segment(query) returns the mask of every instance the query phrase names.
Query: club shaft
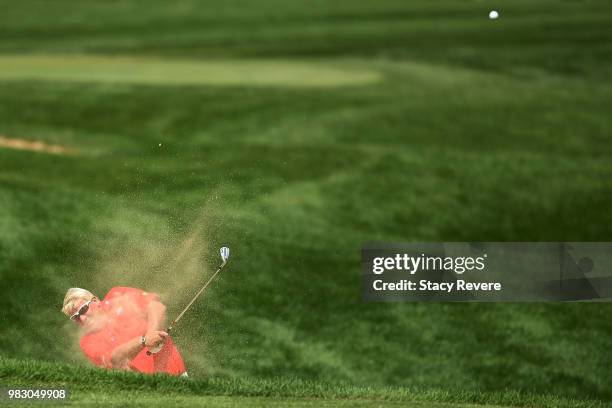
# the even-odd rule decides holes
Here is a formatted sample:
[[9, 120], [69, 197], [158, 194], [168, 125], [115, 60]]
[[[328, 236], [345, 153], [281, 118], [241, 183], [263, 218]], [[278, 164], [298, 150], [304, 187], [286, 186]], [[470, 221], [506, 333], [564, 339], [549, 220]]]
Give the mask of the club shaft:
[[216, 276], [223, 268], [225, 265], [225, 261], [209, 279], [205, 284], [197, 293], [178, 316], [173, 320], [168, 329], [171, 330], [175, 324], [179, 321], [186, 312], [203, 292], [208, 286]]
[[[227, 261], [226, 259], [219, 267], [216, 271], [209, 279], [205, 284], [197, 293], [189, 303], [177, 317], [171, 323], [166, 330], [168, 334], [172, 331], [174, 326], [182, 317], [186, 312], [203, 292], [208, 286], [216, 276], [223, 268], [226, 265]], [[150, 357], [153, 353], [149, 350], [147, 350], [146, 355]]]

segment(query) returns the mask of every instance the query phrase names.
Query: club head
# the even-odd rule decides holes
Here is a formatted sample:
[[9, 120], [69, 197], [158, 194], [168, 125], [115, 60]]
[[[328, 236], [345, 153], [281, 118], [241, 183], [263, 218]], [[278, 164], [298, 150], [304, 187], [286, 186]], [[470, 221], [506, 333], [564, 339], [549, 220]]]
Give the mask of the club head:
[[220, 248], [220, 255], [224, 264], [228, 261], [230, 253], [230, 251], [228, 247], [224, 247]]

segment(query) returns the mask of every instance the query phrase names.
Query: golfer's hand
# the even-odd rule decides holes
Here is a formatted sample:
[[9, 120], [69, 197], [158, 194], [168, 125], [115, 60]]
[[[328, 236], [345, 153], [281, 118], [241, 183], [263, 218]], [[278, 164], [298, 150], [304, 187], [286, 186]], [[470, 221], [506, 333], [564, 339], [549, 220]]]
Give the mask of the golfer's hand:
[[162, 345], [165, 341], [169, 333], [162, 331], [154, 330], [146, 333], [145, 336], [145, 346], [148, 348], [154, 348]]

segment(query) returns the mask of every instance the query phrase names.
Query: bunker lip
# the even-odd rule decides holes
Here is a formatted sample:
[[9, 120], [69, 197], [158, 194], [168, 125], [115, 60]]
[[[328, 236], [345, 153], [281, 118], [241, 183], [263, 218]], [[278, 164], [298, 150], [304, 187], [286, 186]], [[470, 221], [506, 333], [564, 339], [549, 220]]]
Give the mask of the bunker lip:
[[51, 145], [38, 140], [30, 140], [19, 138], [10, 138], [0, 134], [0, 148], [14, 149], [15, 150], [31, 151], [43, 153], [60, 155], [75, 154], [75, 150], [64, 146], [56, 145]]

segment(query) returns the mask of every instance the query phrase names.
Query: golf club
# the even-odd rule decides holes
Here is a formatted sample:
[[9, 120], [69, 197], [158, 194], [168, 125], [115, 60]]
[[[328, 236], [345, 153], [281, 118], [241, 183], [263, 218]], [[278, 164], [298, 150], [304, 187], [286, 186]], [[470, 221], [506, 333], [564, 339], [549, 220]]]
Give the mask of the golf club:
[[[174, 326], [181, 318], [208, 286], [216, 276], [224, 267], [227, 263], [229, 258], [230, 252], [229, 247], [221, 247], [220, 250], [220, 255], [222, 259], [222, 262], [215, 272], [208, 280], [205, 284], [197, 293], [182, 311], [170, 324], [166, 330], [169, 335]], [[160, 346], [150, 349], [145, 354], [150, 355], [157, 353], [163, 348], [164, 342]]]

